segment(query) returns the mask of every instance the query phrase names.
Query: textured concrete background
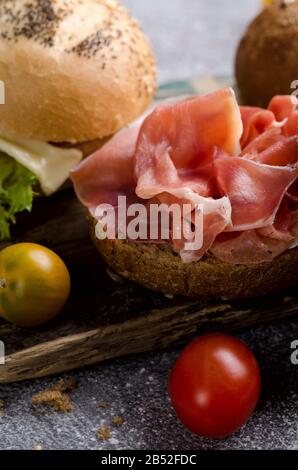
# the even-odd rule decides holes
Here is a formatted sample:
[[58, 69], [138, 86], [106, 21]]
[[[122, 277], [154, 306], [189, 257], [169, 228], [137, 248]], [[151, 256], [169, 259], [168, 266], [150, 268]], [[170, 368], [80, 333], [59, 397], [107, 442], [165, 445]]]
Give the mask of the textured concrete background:
[[[170, 368], [179, 351], [173, 351], [142, 355], [112, 361], [63, 377], [77, 376], [79, 380], [78, 388], [71, 393], [74, 406], [73, 412], [63, 415], [56, 413], [39, 414], [30, 407], [31, 395], [55, 382], [58, 378], [46, 379], [0, 387], [0, 399], [4, 399], [4, 414], [0, 419], [0, 449], [30, 449], [39, 444], [46, 449], [168, 449], [178, 450], [203, 449], [298, 449], [298, 413], [297, 406], [298, 394], [298, 366], [291, 365], [290, 358], [291, 352], [290, 345], [293, 340], [298, 339], [298, 321], [286, 322], [248, 330], [240, 336], [253, 349], [261, 364], [263, 379], [262, 399], [254, 416], [239, 433], [222, 441], [211, 441], [191, 435], [176, 420], [167, 397], [167, 379]], [[167, 0], [124, 0], [141, 22], [152, 40], [158, 60], [160, 81], [190, 77], [206, 73], [228, 74], [232, 72], [233, 54], [239, 37], [246, 24], [258, 8], [259, 0]], [[96, 431], [103, 424], [112, 428], [112, 437], [107, 441], [97, 440]], [[125, 420], [125, 424], [118, 428], [112, 426], [111, 422], [114, 415], [121, 415]], [[110, 405], [107, 409], [96, 408], [96, 404], [103, 401]]]
[[261, 0], [149, 0], [123, 0], [133, 14], [139, 19], [152, 42], [158, 62], [159, 76], [160, 82], [176, 79], [183, 79], [207, 73], [228, 74], [233, 73], [233, 62], [236, 45], [249, 20], [253, 17], [260, 7]]

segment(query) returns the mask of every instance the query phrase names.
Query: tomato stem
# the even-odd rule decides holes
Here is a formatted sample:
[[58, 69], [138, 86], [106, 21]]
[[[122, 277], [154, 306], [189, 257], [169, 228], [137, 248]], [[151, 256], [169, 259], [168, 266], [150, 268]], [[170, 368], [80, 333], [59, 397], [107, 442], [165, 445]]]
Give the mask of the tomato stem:
[[0, 279], [0, 289], [4, 289], [6, 287], [7, 283], [5, 279]]

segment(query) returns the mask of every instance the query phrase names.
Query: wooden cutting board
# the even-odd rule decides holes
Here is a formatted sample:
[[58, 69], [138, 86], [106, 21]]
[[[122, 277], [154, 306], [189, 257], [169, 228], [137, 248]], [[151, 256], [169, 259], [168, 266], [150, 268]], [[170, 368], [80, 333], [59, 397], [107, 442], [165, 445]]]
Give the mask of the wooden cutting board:
[[[72, 280], [72, 292], [68, 303], [63, 313], [54, 321], [36, 329], [24, 329], [0, 321], [0, 339], [6, 344], [6, 364], [0, 366], [0, 383], [10, 382], [57, 373], [123, 355], [161, 349], [190, 339], [203, 332], [233, 330], [283, 317], [298, 314], [298, 299], [294, 292], [259, 299], [242, 301], [213, 301], [209, 302], [191, 301], [180, 298], [169, 298], [149, 291], [132, 283], [128, 282], [108, 273], [90, 240], [85, 212], [75, 197], [71, 189], [47, 199], [36, 201], [32, 215], [23, 214], [13, 235], [13, 242], [27, 241], [40, 243], [51, 248], [63, 257], [71, 272]], [[2, 243], [0, 248], [6, 245]]]
[[[192, 301], [181, 298], [171, 298], [154, 293], [109, 273], [92, 244], [89, 235], [85, 211], [77, 200], [71, 189], [35, 202], [32, 214], [21, 214], [11, 242], [36, 242], [53, 249], [64, 259], [70, 269], [72, 280], [72, 291], [68, 302], [62, 314], [52, 322], [35, 329], [24, 329], [6, 323], [0, 320], [0, 340], [5, 343], [6, 355], [5, 365], [0, 365], [0, 383], [6, 383], [48, 375], [84, 366], [108, 359], [130, 354], [161, 349], [187, 341], [196, 335], [211, 331], [230, 331], [284, 317], [292, 316], [298, 314], [298, 298], [294, 291], [254, 300], [238, 301]], [[178, 83], [171, 85], [171, 94], [179, 92], [192, 92], [199, 82], [187, 82], [187, 88]], [[167, 88], [160, 90], [160, 96], [166, 96]], [[8, 244], [2, 242], [0, 249]]]

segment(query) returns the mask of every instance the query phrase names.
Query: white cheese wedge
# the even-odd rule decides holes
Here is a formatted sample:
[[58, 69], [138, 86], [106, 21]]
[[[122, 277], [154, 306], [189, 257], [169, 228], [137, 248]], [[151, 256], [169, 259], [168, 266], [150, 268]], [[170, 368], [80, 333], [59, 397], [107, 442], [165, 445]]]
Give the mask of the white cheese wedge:
[[19, 163], [31, 171], [36, 176], [45, 195], [49, 195], [55, 192], [68, 178], [70, 170], [76, 166], [83, 158], [83, 153], [76, 149], [65, 149], [54, 146], [45, 142], [25, 138], [11, 137], [0, 137], [0, 150], [16, 160]]

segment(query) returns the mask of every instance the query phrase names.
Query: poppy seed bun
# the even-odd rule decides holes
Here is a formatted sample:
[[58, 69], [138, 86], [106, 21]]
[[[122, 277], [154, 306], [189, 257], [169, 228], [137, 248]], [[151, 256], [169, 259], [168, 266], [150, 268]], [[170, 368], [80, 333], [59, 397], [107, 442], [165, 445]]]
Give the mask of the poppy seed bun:
[[264, 9], [249, 26], [239, 45], [236, 58], [236, 77], [242, 100], [245, 104], [265, 107], [273, 96], [293, 93], [291, 83], [298, 78], [298, 1], [278, 0]]
[[179, 255], [174, 253], [169, 245], [145, 244], [134, 243], [122, 240], [100, 240], [95, 237], [95, 219], [90, 218], [90, 224], [91, 236], [97, 249], [110, 268], [120, 275], [136, 282], [152, 290], [166, 294], [181, 295], [196, 298], [224, 297], [229, 298], [244, 298], [255, 297], [275, 292], [298, 284], [298, 249], [289, 250], [278, 257], [272, 262], [255, 265], [234, 265], [225, 263], [211, 255], [207, 255], [201, 260], [197, 262], [186, 264], [182, 262]]
[[144, 111], [154, 95], [156, 82], [156, 70], [150, 45], [137, 23], [129, 14], [126, 9], [115, 0], [12, 0], [0, 2], [0, 78], [5, 84], [5, 105], [0, 105], [0, 133], [17, 135], [52, 142], [86, 142], [111, 135], [134, 119]]

